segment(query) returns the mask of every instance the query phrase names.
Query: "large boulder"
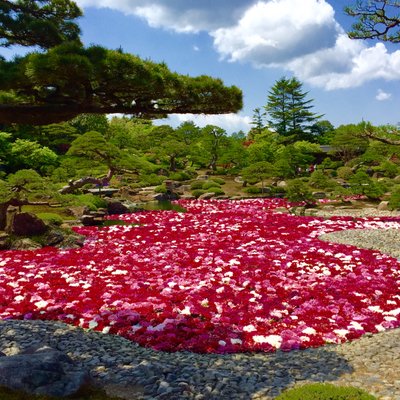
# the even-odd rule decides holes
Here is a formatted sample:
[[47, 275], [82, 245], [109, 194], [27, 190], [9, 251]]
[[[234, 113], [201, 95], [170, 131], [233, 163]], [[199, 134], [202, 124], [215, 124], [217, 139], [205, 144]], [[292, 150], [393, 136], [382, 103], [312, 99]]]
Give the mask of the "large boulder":
[[115, 214], [119, 215], [129, 213], [130, 211], [130, 209], [120, 201], [118, 200], [111, 200], [113, 201], [109, 201], [107, 205], [107, 211], [109, 215]]
[[46, 346], [41, 346], [16, 355], [8, 356], [0, 356], [0, 385], [15, 390], [20, 390], [31, 394], [61, 397], [65, 397], [75, 394], [84, 384], [88, 382], [89, 376], [87, 372], [80, 367], [69, 357], [65, 354], [59, 351]]
[[10, 233], [14, 234], [18, 236], [27, 236], [42, 235], [47, 231], [48, 227], [43, 220], [42, 220], [35, 215], [31, 213], [24, 212], [20, 212], [15, 214], [10, 225]]

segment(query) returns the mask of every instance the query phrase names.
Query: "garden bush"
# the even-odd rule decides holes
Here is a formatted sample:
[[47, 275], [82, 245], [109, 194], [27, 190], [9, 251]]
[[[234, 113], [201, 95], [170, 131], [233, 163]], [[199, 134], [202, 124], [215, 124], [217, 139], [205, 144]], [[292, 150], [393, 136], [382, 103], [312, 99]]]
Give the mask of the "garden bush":
[[214, 181], [212, 180], [208, 181], [207, 181], [203, 183], [202, 188], [203, 190], [207, 190], [211, 188], [220, 188], [220, 185]]
[[223, 195], [226, 193], [219, 187], [215, 187], [215, 186], [210, 188], [205, 192], [214, 193], [216, 194], [214, 195], [220, 196], [218, 195]]
[[338, 184], [331, 178], [332, 177], [326, 176], [322, 170], [315, 170], [311, 175], [309, 181], [309, 185], [315, 188], [323, 190], [331, 190], [335, 189]]
[[339, 178], [347, 181], [354, 173], [351, 167], [346, 166], [342, 166], [337, 169], [337, 177]]
[[260, 194], [262, 193], [262, 189], [260, 187], [252, 186], [251, 186], [246, 188], [245, 187], [244, 191], [249, 194]]
[[167, 179], [165, 176], [161, 175], [153, 174], [149, 174], [151, 175], [145, 175], [140, 177], [139, 186], [141, 187], [152, 186], [156, 186], [160, 185]]
[[311, 190], [309, 186], [304, 182], [300, 179], [294, 179], [287, 182], [286, 193], [285, 197], [290, 201], [297, 202], [304, 201], [308, 203], [314, 202], [314, 198]]
[[216, 177], [215, 176], [212, 180], [220, 185], [224, 185], [226, 183], [224, 179]]
[[201, 196], [202, 194], [206, 193], [206, 191], [201, 189], [197, 189], [192, 191], [192, 195], [196, 197], [197, 198]]
[[361, 389], [352, 387], [337, 386], [330, 384], [315, 383], [317, 384], [309, 384], [299, 387], [287, 390], [274, 399], [277, 400], [378, 400], [373, 396]]
[[179, 171], [181, 172], [174, 172], [169, 175], [169, 179], [177, 181], [184, 181], [189, 180], [191, 179], [191, 175], [183, 171]]
[[42, 212], [44, 213], [36, 213], [37, 217], [51, 224], [59, 226], [60, 225], [63, 223], [63, 219], [62, 218], [59, 214], [53, 213], [48, 213]]
[[203, 185], [204, 182], [200, 180], [197, 180], [191, 183], [191, 189], [194, 190], [198, 189], [202, 189]]
[[107, 201], [102, 197], [91, 194], [79, 194], [81, 195], [68, 194], [62, 195], [58, 193], [54, 193], [54, 199], [60, 203], [63, 207], [70, 206], [85, 206], [89, 208], [89, 210], [94, 211], [100, 208], [107, 208]]
[[154, 192], [159, 193], [166, 193], [167, 191], [167, 189], [165, 185], [161, 185], [157, 186], [154, 190]]
[[375, 200], [380, 198], [385, 192], [385, 187], [380, 183], [374, 179], [370, 178], [366, 172], [359, 170], [348, 180], [351, 185], [351, 191], [355, 194], [364, 194], [369, 198]]
[[385, 160], [387, 161], [383, 161], [376, 169], [384, 175], [385, 177], [392, 178], [396, 177], [399, 173], [399, 167], [395, 163]]
[[391, 195], [389, 199], [389, 204], [388, 204], [390, 209], [395, 210], [400, 209], [400, 185], [396, 185], [394, 189], [392, 191]]

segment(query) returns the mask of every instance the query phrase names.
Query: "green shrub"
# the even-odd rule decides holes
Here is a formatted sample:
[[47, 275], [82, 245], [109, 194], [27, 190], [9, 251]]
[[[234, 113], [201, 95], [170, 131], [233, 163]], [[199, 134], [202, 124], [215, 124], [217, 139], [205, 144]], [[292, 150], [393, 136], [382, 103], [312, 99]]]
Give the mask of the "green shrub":
[[183, 171], [179, 171], [181, 172], [174, 172], [169, 175], [169, 179], [177, 181], [184, 181], [189, 180], [191, 179], [191, 175]]
[[200, 180], [197, 180], [191, 183], [191, 189], [194, 190], [198, 189], [202, 189], [204, 182]]
[[385, 192], [385, 187], [374, 179], [370, 178], [366, 172], [359, 170], [348, 180], [352, 184], [351, 189], [354, 194], [362, 194], [366, 195], [369, 199], [379, 199]]
[[309, 185], [315, 188], [323, 190], [333, 190], [338, 184], [330, 177], [326, 176], [322, 170], [315, 170], [311, 175], [309, 181]]
[[204, 182], [202, 186], [203, 191], [204, 190], [208, 190], [208, 189], [217, 187], [220, 188], [220, 185], [214, 181], [213, 180], [209, 180], [209, 181]]
[[145, 175], [140, 177], [139, 187], [153, 186], [157, 186], [162, 184], [167, 178], [165, 176], [161, 175], [153, 174], [149, 174], [151, 175]]
[[206, 193], [206, 191], [201, 189], [197, 189], [192, 191], [192, 195], [196, 197], [197, 198], [201, 196], [202, 194]]
[[315, 383], [317, 384], [309, 384], [299, 387], [287, 390], [274, 399], [277, 400], [377, 400], [376, 398], [361, 389], [352, 387], [337, 386], [330, 384]]
[[206, 192], [212, 193], [216, 193], [214, 194], [218, 196], [220, 195], [224, 195], [226, 193], [219, 187], [212, 187], [208, 189], [207, 190]]
[[87, 206], [90, 210], [94, 211], [100, 208], [107, 208], [107, 201], [102, 197], [91, 194], [82, 194], [78, 195], [70, 194], [63, 195], [59, 194], [55, 194], [54, 198], [63, 206]]
[[290, 201], [296, 202], [301, 201], [305, 201], [309, 203], [313, 202], [314, 200], [311, 189], [306, 183], [299, 179], [295, 179], [288, 181], [286, 189], [286, 198]]
[[167, 189], [165, 185], [161, 185], [157, 186], [154, 190], [155, 193], [166, 193], [167, 191]]
[[262, 189], [258, 187], [254, 186], [251, 186], [246, 188], [245, 187], [244, 191], [249, 194], [260, 194], [262, 193]]
[[337, 177], [346, 181], [354, 174], [352, 168], [351, 168], [347, 166], [342, 166], [337, 169]]
[[393, 178], [397, 176], [399, 173], [399, 168], [395, 163], [388, 161], [383, 161], [379, 166], [377, 169], [379, 172], [383, 173], [384, 176], [389, 178]]
[[215, 176], [212, 180], [220, 185], [224, 185], [226, 183], [224, 179], [216, 177]]
[[63, 220], [62, 218], [59, 214], [53, 213], [41, 212], [43, 213], [36, 213], [37, 217], [51, 224], [60, 226], [63, 222]]
[[392, 191], [389, 200], [389, 208], [393, 210], [397, 210], [400, 209], [400, 185], [397, 185]]

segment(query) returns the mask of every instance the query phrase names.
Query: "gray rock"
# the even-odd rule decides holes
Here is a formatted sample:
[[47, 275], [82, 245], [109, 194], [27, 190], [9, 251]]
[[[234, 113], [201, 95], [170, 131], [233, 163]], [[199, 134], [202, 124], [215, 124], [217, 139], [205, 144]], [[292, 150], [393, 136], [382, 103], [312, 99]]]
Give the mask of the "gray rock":
[[107, 205], [107, 210], [108, 214], [119, 214], [117, 215], [125, 214], [130, 212], [129, 208], [120, 201], [116, 200], [112, 200], [114, 201], [109, 201]]
[[16, 250], [33, 250], [38, 249], [42, 247], [42, 245], [28, 238], [23, 238], [25, 239], [18, 239], [12, 242], [11, 247], [9, 248]]
[[11, 233], [20, 236], [27, 236], [40, 235], [45, 233], [48, 228], [44, 221], [39, 218], [35, 215], [31, 213], [22, 212], [14, 214], [13, 220], [11, 226]]
[[0, 385], [16, 390], [21, 390], [28, 393], [52, 396], [63, 397], [75, 394], [88, 379], [88, 373], [79, 367], [65, 354], [59, 351], [46, 346], [42, 346], [35, 349], [28, 350], [23, 353], [6, 357], [0, 357]]
[[205, 200], [210, 199], [214, 197], [215, 197], [215, 193], [211, 193], [211, 192], [209, 193], [205, 193], [200, 196], [199, 195], [199, 200]]
[[380, 211], [388, 211], [389, 209], [388, 204], [390, 203], [387, 201], [381, 201], [377, 208]]
[[0, 250], [4, 250], [9, 249], [11, 244], [11, 240], [10, 235], [5, 232], [0, 232]]

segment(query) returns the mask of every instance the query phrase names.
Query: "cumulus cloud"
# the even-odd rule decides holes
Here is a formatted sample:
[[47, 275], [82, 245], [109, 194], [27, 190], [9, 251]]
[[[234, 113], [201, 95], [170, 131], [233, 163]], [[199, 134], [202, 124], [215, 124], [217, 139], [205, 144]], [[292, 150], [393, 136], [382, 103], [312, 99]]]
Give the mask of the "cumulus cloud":
[[209, 31], [217, 29], [223, 26], [228, 26], [234, 23], [245, 9], [257, 0], [254, 0], [163, 0], [76, 0], [81, 7], [104, 7], [118, 10], [127, 14], [136, 15], [146, 20], [150, 26], [158, 28], [164, 28], [173, 30], [177, 32], [190, 32]]
[[396, 80], [400, 79], [400, 51], [389, 53], [385, 45], [380, 42], [370, 47], [367, 42], [350, 40], [335, 18], [335, 12], [332, 6], [333, 1], [320, 0], [129, 0], [76, 0], [80, 6], [107, 7], [144, 18], [151, 27], [168, 29], [183, 33], [207, 32], [213, 39], [215, 49], [222, 59], [232, 62], [250, 63], [258, 68], [282, 68], [292, 73], [306, 83], [329, 90], [349, 88], [359, 86], [374, 79]]
[[340, 29], [334, 18], [334, 10], [326, 1], [308, 0], [276, 0], [266, 2], [260, 1], [247, 9], [243, 16], [235, 26], [218, 29], [210, 34], [214, 37], [214, 45], [220, 54], [231, 61], [249, 61], [258, 66], [268, 66], [285, 63], [298, 57], [306, 55], [334, 45], [336, 36]]
[[376, 96], [376, 100], [380, 101], [384, 101], [389, 100], [392, 96], [392, 94], [386, 92], [381, 89], [379, 89]]
[[175, 127], [186, 121], [193, 121], [198, 127], [203, 127], [207, 125], [213, 125], [218, 126], [224, 129], [229, 133], [237, 132], [241, 130], [247, 132], [251, 127], [251, 118], [247, 116], [243, 116], [236, 114], [205, 115], [185, 114], [174, 114], [169, 116], [169, 118], [155, 121], [155, 125], [167, 123]]

